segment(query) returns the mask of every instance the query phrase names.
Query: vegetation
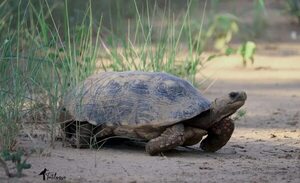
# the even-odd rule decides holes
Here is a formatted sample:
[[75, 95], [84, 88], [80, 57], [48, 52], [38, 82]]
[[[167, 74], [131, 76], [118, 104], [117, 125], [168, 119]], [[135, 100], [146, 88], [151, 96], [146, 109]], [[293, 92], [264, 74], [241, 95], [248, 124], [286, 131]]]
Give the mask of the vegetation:
[[[97, 71], [106, 71], [110, 70], [119, 71], [129, 70], [162, 71], [174, 74], [189, 80], [196, 85], [196, 75], [204, 63], [220, 55], [227, 55], [238, 52], [229, 46], [231, 39], [239, 31], [237, 18], [229, 14], [217, 14], [206, 22], [206, 9], [208, 1], [200, 5], [198, 1], [179, 1], [173, 4], [169, 1], [119, 1], [98, 1], [94, 3], [101, 3], [101, 13], [93, 11], [92, 1], [85, 3], [86, 9], [79, 12], [80, 16], [77, 17], [72, 6], [82, 6], [80, 0], [70, 4], [68, 0], [62, 1], [49, 1], [25, 0], [13, 1], [3, 0], [0, 4], [0, 152], [15, 151], [16, 140], [19, 130], [26, 127], [30, 123], [46, 123], [52, 144], [55, 139], [55, 131], [58, 126], [56, 122], [60, 110], [59, 105], [61, 98], [67, 90], [88, 76]], [[254, 43], [246, 43], [239, 52], [245, 60], [252, 59]], [[217, 49], [217, 53], [203, 60], [202, 53], [212, 41]], [[201, 8], [201, 16], [192, 16], [193, 7]], [[29, 166], [24, 162], [16, 161], [20, 171]], [[172, 13], [172, 7], [180, 10], [178, 14]], [[173, 7], [177, 4], [181, 5], [177, 7]], [[194, 17], [199, 17], [196, 21]]]
[[240, 120], [246, 116], [247, 112], [246, 110], [242, 109], [241, 109], [237, 111], [238, 112], [234, 114], [233, 119], [234, 121], [239, 120]]
[[[17, 6], [17, 13], [12, 13], [13, 16], [1, 15], [1, 21], [3, 24], [0, 29], [1, 34], [0, 61], [1, 79], [0, 100], [0, 146], [4, 149], [14, 149], [15, 139], [19, 129], [25, 126], [28, 121], [32, 122], [38, 120], [36, 114], [41, 113], [45, 116], [44, 121], [48, 124], [50, 136], [54, 142], [54, 134], [55, 124], [59, 110], [58, 105], [61, 96], [68, 87], [72, 86], [89, 75], [93, 73], [98, 50], [99, 50], [98, 43], [101, 25], [101, 18], [95, 23], [91, 13], [91, 4], [87, 7], [86, 14], [81, 23], [75, 26], [71, 29], [69, 21], [68, 10], [68, 4], [65, 0], [65, 17], [66, 21], [63, 33], [60, 32], [61, 27], [55, 24], [52, 13], [52, 9], [46, 1], [37, 5], [30, 1], [25, 4], [21, 0]], [[7, 9], [14, 11], [14, 8], [9, 1], [3, 1], [0, 7], [2, 12]], [[98, 28], [94, 29], [96, 24]], [[13, 21], [15, 18], [17, 22]]]
[[300, 22], [300, 0], [287, 0], [286, 4], [287, 6], [287, 11], [293, 16], [297, 18], [299, 24]]
[[23, 155], [23, 152], [20, 150], [17, 151], [12, 153], [6, 150], [2, 152], [0, 158], [0, 163], [1, 165], [4, 169], [7, 176], [10, 177], [14, 176], [14, 174], [10, 173], [7, 165], [5, 161], [10, 161], [15, 165], [16, 171], [16, 175], [17, 177], [21, 177], [22, 173], [23, 170], [31, 168], [31, 164], [29, 164], [26, 162], [26, 158], [25, 160], [22, 159]]
[[261, 36], [264, 31], [263, 31], [266, 27], [267, 25], [266, 20], [265, 1], [263, 0], [257, 0], [253, 1], [254, 5], [253, 4], [254, 9], [253, 20], [253, 26], [252, 24], [253, 29], [253, 33], [252, 33], [254, 37], [258, 37]]

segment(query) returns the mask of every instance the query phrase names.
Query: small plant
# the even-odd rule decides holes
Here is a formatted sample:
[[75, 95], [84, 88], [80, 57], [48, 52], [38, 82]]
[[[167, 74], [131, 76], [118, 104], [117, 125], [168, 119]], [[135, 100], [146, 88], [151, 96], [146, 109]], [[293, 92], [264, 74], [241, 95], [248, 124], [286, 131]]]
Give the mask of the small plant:
[[213, 39], [214, 43], [214, 47], [218, 50], [223, 51], [227, 49], [229, 43], [232, 39], [233, 35], [237, 33], [239, 30], [238, 22], [238, 18], [231, 14], [220, 14], [222, 15], [217, 15], [214, 19], [207, 32], [207, 37]]
[[240, 111], [239, 109], [233, 118], [234, 121], [239, 120], [246, 116], [247, 111], [243, 109], [240, 109]]
[[251, 61], [251, 64], [255, 63], [254, 62], [254, 56], [256, 49], [256, 44], [254, 42], [248, 41], [247, 42], [243, 44], [238, 48], [237, 53], [242, 56], [243, 62], [243, 64], [244, 68], [247, 64], [247, 62]]
[[[195, 37], [193, 43], [194, 50], [198, 51], [199, 47], [202, 52], [208, 44], [210, 42], [214, 44], [214, 48], [219, 52], [223, 52], [229, 47], [229, 43], [230, 43], [234, 35], [238, 33], [239, 29], [238, 18], [232, 14], [222, 14], [212, 15], [213, 19], [209, 21], [208, 25], [207, 26], [206, 31], [201, 35], [193, 36]], [[193, 34], [195, 34], [194, 32], [193, 30]]]
[[[227, 56], [234, 54], [237, 54], [241, 56], [242, 58], [244, 68], [245, 67], [247, 66], [247, 62], [251, 61], [251, 64], [255, 63], [254, 62], [254, 57], [256, 49], [256, 45], [255, 43], [251, 41], [248, 41], [240, 45], [237, 49], [229, 47], [226, 49], [225, 54]], [[214, 56], [215, 55], [211, 56], [214, 57]], [[223, 53], [222, 55], [224, 55]]]
[[5, 161], [11, 161], [14, 165], [16, 169], [16, 175], [17, 177], [21, 177], [22, 176], [22, 172], [24, 169], [28, 169], [31, 168], [31, 164], [27, 163], [25, 158], [25, 160], [22, 158], [24, 154], [22, 150], [19, 150], [15, 152], [12, 152], [12, 153], [7, 150], [3, 150], [1, 154], [0, 161], [1, 166], [4, 168], [7, 175], [7, 176], [11, 177], [14, 175], [10, 173], [6, 163]]

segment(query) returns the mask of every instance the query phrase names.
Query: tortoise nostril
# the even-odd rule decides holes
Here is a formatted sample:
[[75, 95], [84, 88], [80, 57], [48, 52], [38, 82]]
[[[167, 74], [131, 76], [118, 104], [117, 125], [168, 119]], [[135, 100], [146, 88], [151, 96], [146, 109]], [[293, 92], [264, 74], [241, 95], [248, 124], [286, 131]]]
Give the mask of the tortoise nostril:
[[232, 92], [228, 94], [230, 95], [229, 96], [233, 99], [237, 97], [238, 96], [238, 92]]

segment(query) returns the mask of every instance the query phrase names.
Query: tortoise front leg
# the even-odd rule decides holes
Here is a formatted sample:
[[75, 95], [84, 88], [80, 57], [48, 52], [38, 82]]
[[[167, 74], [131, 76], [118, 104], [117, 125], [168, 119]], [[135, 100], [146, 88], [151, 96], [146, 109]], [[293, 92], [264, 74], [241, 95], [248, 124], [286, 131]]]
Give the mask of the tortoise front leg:
[[201, 143], [200, 147], [205, 151], [214, 152], [218, 150], [224, 146], [229, 140], [234, 130], [234, 125], [233, 120], [229, 118], [226, 118], [216, 123], [210, 128], [208, 130], [208, 135]]
[[203, 136], [207, 135], [207, 131], [202, 129], [188, 126], [185, 126], [184, 132], [184, 136], [185, 140], [183, 144], [183, 146], [191, 146], [196, 144], [200, 142], [201, 141]]
[[150, 155], [154, 155], [159, 153], [165, 151], [172, 149], [183, 144], [185, 140], [184, 137], [184, 125], [180, 123], [172, 126], [166, 129], [160, 136], [149, 141], [146, 145], [146, 153], [147, 151]]

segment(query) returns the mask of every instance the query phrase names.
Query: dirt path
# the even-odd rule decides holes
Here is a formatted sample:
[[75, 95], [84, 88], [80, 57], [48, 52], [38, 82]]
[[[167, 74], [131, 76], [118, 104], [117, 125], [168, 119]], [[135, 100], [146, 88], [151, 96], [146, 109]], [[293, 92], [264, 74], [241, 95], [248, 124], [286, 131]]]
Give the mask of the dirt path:
[[[42, 182], [42, 176], [37, 175], [45, 168], [59, 176], [65, 177], [64, 181], [57, 180], [51, 182], [268, 182], [272, 183], [279, 182], [300, 182], [300, 60], [300, 55], [285, 56], [257, 55], [255, 65], [245, 69], [240, 68], [241, 62], [236, 58], [229, 57], [212, 62], [205, 70], [204, 74], [210, 76], [211, 80], [217, 79], [212, 86], [205, 90], [205, 94], [211, 99], [233, 90], [245, 90], [248, 94], [248, 100], [244, 108], [247, 112], [246, 116], [240, 120], [236, 121], [236, 129], [230, 142], [222, 149], [216, 153], [205, 153], [199, 150], [180, 149], [165, 153], [165, 157], [147, 155], [142, 147], [124, 146], [107, 147], [100, 150], [81, 150], [69, 148], [63, 148], [58, 144], [55, 149], [47, 148], [43, 142], [37, 141], [41, 144], [35, 146], [43, 149], [43, 153], [33, 153], [28, 160], [32, 165], [31, 169], [25, 171], [26, 176], [21, 179], [7, 179], [1, 170], [0, 175], [0, 182]], [[33, 146], [32, 141], [22, 142]]]

